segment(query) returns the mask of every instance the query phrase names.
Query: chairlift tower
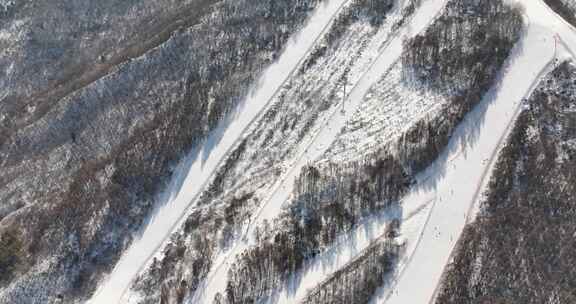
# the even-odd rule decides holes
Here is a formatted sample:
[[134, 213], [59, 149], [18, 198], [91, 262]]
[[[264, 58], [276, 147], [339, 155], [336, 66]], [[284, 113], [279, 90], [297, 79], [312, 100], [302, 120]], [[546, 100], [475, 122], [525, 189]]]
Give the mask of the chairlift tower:
[[346, 81], [344, 81], [343, 84], [343, 97], [342, 102], [341, 113], [343, 114], [345, 113], [345, 109], [346, 93]]
[[558, 45], [559, 37], [557, 33], [553, 35], [554, 43], [554, 56], [553, 54], [554, 66], [558, 61]]
[[343, 97], [342, 102], [341, 113], [344, 114], [345, 112], [345, 102], [347, 98], [346, 90], [347, 80], [348, 75], [350, 71], [350, 69], [348, 66], [345, 70], [345, 72], [342, 79], [343, 85]]

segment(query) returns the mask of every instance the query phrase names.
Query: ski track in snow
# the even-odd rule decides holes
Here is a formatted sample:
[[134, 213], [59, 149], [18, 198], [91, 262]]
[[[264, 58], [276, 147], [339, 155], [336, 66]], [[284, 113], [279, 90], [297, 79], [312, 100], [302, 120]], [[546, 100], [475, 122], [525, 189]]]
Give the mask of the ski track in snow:
[[[403, 206], [408, 208], [422, 201], [424, 197], [434, 192], [439, 201], [430, 211], [430, 221], [424, 224], [422, 235], [409, 237], [407, 241], [417, 244], [413, 250], [400, 266], [391, 288], [383, 287], [384, 291], [373, 302], [378, 303], [433, 303], [439, 288], [445, 268], [455, 251], [456, 242], [466, 224], [473, 220], [479, 209], [478, 203], [486, 186], [500, 150], [504, 144], [522, 107], [522, 100], [529, 96], [543, 77], [552, 70], [555, 55], [553, 35], [558, 34], [561, 40], [557, 54], [560, 58], [573, 57], [576, 46], [576, 32], [565, 21], [555, 14], [540, 1], [527, 0], [519, 2], [525, 6], [529, 24], [527, 31], [501, 76], [501, 82], [487, 94], [481, 104], [475, 108], [458, 128], [445, 153], [426, 172], [434, 175], [433, 184], [426, 186], [425, 190], [410, 194], [404, 201]], [[470, 130], [475, 138], [468, 139]], [[451, 159], [451, 163], [447, 163], [445, 159]]]
[[[419, 33], [424, 29], [434, 20], [444, 6], [445, 1], [427, 0], [417, 10], [414, 17], [382, 48], [380, 54], [358, 81], [345, 100], [344, 112], [339, 111], [339, 106], [335, 107], [326, 124], [317, 134], [298, 148], [299, 152], [296, 162], [292, 164], [289, 170], [276, 183], [267, 199], [263, 200], [262, 206], [255, 214], [243, 234], [244, 242], [239, 242], [225, 254], [218, 257], [211, 272], [208, 276], [207, 282], [190, 301], [190, 303], [211, 303], [217, 293], [225, 290], [229, 268], [235, 256], [249, 248], [251, 244], [247, 239], [253, 234], [253, 230], [265, 220], [273, 220], [281, 211], [282, 206], [290, 197], [294, 182], [299, 175], [301, 168], [323, 156], [326, 151], [338, 136], [341, 129], [354, 113], [357, 106], [361, 103], [369, 89], [385, 74], [391, 69], [401, 55], [403, 39]], [[317, 282], [323, 280], [326, 275], [331, 272], [323, 272], [321, 276], [315, 275], [303, 277], [302, 283], [295, 292], [282, 290], [278, 303], [293, 303], [305, 296], [306, 288], [312, 286]]]
[[229, 121], [221, 124], [210, 136], [204, 145], [196, 150], [179, 166], [167, 191], [161, 195], [161, 201], [167, 201], [154, 214], [140, 237], [135, 239], [128, 249], [123, 253], [112, 273], [104, 279], [89, 303], [95, 304], [106, 303], [117, 303], [123, 301], [133, 279], [144, 270], [154, 256], [159, 254], [174, 230], [181, 225], [199, 195], [226, 157], [245, 136], [244, 132], [268, 107], [273, 99], [328, 29], [341, 10], [351, 0], [333, 0], [326, 3], [321, 3], [302, 30], [291, 39], [278, 61], [267, 68], [249, 95]]

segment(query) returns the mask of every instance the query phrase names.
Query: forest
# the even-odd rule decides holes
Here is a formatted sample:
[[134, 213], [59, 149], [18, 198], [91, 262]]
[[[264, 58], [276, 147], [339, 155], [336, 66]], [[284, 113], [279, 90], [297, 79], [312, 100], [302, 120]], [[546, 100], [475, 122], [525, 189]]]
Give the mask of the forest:
[[[154, 207], [160, 190], [165, 188], [178, 162], [205, 139], [207, 135], [233, 111], [260, 73], [282, 50], [291, 34], [298, 30], [319, 2], [315, 0], [296, 1], [223, 1], [211, 14], [200, 16], [192, 28], [176, 28], [168, 41], [136, 60], [128, 61], [117, 68], [114, 73], [60, 100], [38, 121], [29, 121], [27, 128], [9, 133], [0, 147], [3, 158], [3, 169], [0, 175], [3, 227], [11, 227], [15, 232], [0, 231], [0, 238], [10, 240], [9, 233], [20, 239], [19, 262], [9, 279], [0, 281], [5, 297], [16, 304], [33, 295], [34, 301], [47, 302], [57, 294], [68, 302], [84, 299], [94, 290], [97, 280], [114, 265], [119, 255], [128, 245]], [[49, 267], [40, 268], [43, 261], [50, 261]]]
[[356, 258], [337, 271], [326, 280], [310, 291], [302, 303], [308, 304], [321, 303], [334, 304], [339, 303], [362, 304], [370, 303], [376, 290], [382, 287], [386, 281], [391, 275], [397, 264], [401, 252], [404, 248], [402, 244], [398, 244], [395, 239], [399, 234], [399, 230], [400, 220], [394, 220], [389, 225], [385, 234], [375, 241]]
[[[93, 24], [88, 28], [75, 28], [72, 16], [61, 24], [71, 27], [65, 30], [52, 23], [31, 24], [24, 38], [8, 40], [31, 43], [25, 58], [35, 52], [47, 57], [27, 59], [41, 84], [53, 84], [56, 89], [27, 98], [30, 86], [22, 81], [22, 96], [0, 96], [0, 153], [2, 160], [0, 175], [0, 244], [7, 249], [0, 253], [0, 287], [5, 300], [15, 303], [35, 302], [48, 303], [56, 297], [70, 303], [85, 301], [105, 272], [109, 271], [157, 206], [159, 192], [166, 188], [178, 163], [230, 117], [265, 67], [278, 58], [292, 34], [300, 28], [320, 0], [277, 1], [225, 0], [217, 3], [201, 0], [202, 10], [167, 5], [158, 11], [156, 4], [131, 9], [131, 2], [120, 8], [103, 1], [91, 2], [95, 7], [81, 16], [120, 20], [130, 14], [129, 21], [116, 30], [146, 45], [132, 44], [129, 38], [123, 46], [107, 39], [85, 56], [93, 65], [69, 67], [67, 75], [54, 75], [40, 67], [60, 66], [67, 45], [72, 51], [80, 40], [50, 41], [51, 48], [43, 50], [36, 48], [49, 42], [51, 30], [72, 37], [115, 31], [104, 24]], [[235, 260], [230, 282], [220, 301], [242, 304], [264, 298], [332, 244], [339, 235], [356, 227], [360, 221], [397, 205], [412, 183], [412, 176], [435, 159], [459, 121], [477, 103], [492, 84], [518, 37], [523, 23], [517, 8], [504, 5], [499, 1], [450, 0], [443, 14], [426, 32], [406, 42], [402, 61], [406, 83], [452, 96], [440, 115], [421, 121], [391, 147], [385, 146], [362, 158], [346, 163], [311, 164], [302, 171], [289, 204], [276, 221], [266, 224], [257, 232], [257, 245]], [[210, 270], [216, 249], [227, 248], [260, 202], [252, 190], [223, 198], [230, 176], [249, 145], [243, 141], [223, 166], [199, 201], [201, 207], [187, 218], [182, 231], [172, 237], [162, 256], [132, 286], [142, 294], [142, 303], [181, 302], [195, 292]], [[373, 35], [385, 22], [393, 1], [356, 0], [334, 24], [324, 43], [334, 51], [347, 42], [342, 38], [353, 25], [369, 24]], [[299, 125], [301, 115], [283, 116], [270, 133], [295, 131], [301, 140], [328, 106], [337, 101], [336, 87], [330, 90], [332, 100], [317, 100], [315, 96], [298, 95], [314, 112]], [[32, 1], [23, 1], [2, 11], [1, 25], [37, 7]], [[369, 255], [383, 274], [394, 268], [387, 265], [393, 260], [386, 250]], [[74, 1], [52, 0], [60, 4], [44, 12], [50, 16], [73, 10]], [[78, 81], [80, 70], [109, 71], [93, 81]], [[312, 68], [328, 48], [318, 47], [305, 67]], [[414, 0], [394, 28], [398, 29], [421, 2]], [[271, 165], [261, 179], [279, 176], [280, 169]], [[271, 144], [266, 140], [258, 143], [264, 152]], [[3, 57], [0, 66], [5, 67], [12, 61]], [[7, 79], [21, 79], [0, 76], [0, 86]], [[111, 53], [98, 53], [101, 48], [112, 49]], [[496, 48], [479, 47], [487, 43], [495, 44]], [[274, 108], [266, 118], [275, 119]], [[264, 154], [270, 164], [275, 160], [269, 155]], [[7, 114], [18, 119], [5, 120]], [[346, 69], [341, 79], [349, 77]]]
[[0, 237], [0, 275], [0, 284], [4, 284], [6, 280], [8, 282], [21, 265], [21, 256], [23, 255], [22, 248], [22, 242], [19, 238], [15, 231], [9, 230]]
[[565, 0], [543, 0], [552, 10], [558, 14], [567, 21], [574, 26], [576, 26], [576, 5], [573, 1]]
[[321, 171], [314, 167], [305, 167], [295, 187], [295, 200], [288, 205], [277, 221], [270, 225], [264, 225], [256, 237], [259, 245], [240, 256], [232, 267], [225, 296], [227, 303], [250, 303], [270, 296], [276, 286], [280, 286], [288, 281], [293, 274], [304, 267], [306, 262], [318, 255], [322, 250], [329, 247], [339, 235], [351, 229], [361, 218], [381, 212], [396, 203], [409, 181], [402, 168], [392, 158], [384, 156], [373, 156], [373, 158], [353, 163], [345, 167], [340, 165], [329, 165]]
[[528, 99], [505, 146], [501, 151], [481, 205], [480, 213], [475, 221], [467, 226], [457, 246], [453, 261], [447, 268], [436, 303], [574, 303], [576, 299], [576, 272], [572, 266], [576, 261], [576, 250], [574, 217], [576, 213], [576, 170], [576, 85], [573, 80], [576, 75], [574, 63], [570, 61], [562, 63], [541, 81], [536, 90]]

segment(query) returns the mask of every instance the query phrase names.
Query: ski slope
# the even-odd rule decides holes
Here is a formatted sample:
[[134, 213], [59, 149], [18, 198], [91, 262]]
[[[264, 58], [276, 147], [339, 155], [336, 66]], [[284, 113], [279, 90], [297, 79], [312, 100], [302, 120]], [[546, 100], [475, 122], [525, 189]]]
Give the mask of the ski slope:
[[[417, 177], [417, 184], [402, 201], [402, 237], [406, 243], [406, 254], [402, 259], [396, 273], [389, 284], [381, 288], [374, 301], [378, 303], [426, 303], [436, 291], [437, 284], [462, 229], [474, 217], [478, 201], [500, 150], [520, 111], [522, 98], [529, 95], [543, 76], [552, 69], [554, 54], [554, 33], [534, 23], [528, 29], [520, 45], [516, 47], [509, 63], [501, 76], [499, 85], [486, 95], [481, 103], [464, 121], [457, 129], [453, 138], [446, 150], [431, 167]], [[301, 299], [303, 289], [311, 289], [327, 278], [329, 274], [345, 266], [347, 262], [358, 256], [366, 248], [384, 231], [387, 222], [376, 216], [361, 225], [345, 239], [354, 239], [354, 242], [339, 242], [328, 255], [319, 257], [309, 273], [304, 274], [300, 288], [292, 298]], [[558, 56], [562, 57], [568, 55], [559, 47]], [[285, 296], [283, 303], [292, 303]]]
[[[502, 76], [502, 83], [466, 119], [457, 131], [447, 150], [423, 176], [429, 176], [404, 201], [404, 214], [419, 214], [406, 219], [402, 229], [408, 244], [408, 258], [404, 260], [392, 292], [383, 292], [376, 301], [390, 303], [424, 303], [431, 299], [455, 243], [489, 175], [493, 161], [520, 107], [520, 102], [542, 73], [550, 68], [548, 62], [553, 55], [553, 34], [558, 33], [571, 51], [576, 44], [576, 35], [573, 29], [539, 0], [517, 0], [525, 5], [530, 26], [509, 67]], [[159, 208], [139, 238], [135, 240], [97, 291], [89, 303], [118, 303], [132, 280], [162, 248], [173, 231], [180, 225], [200, 193], [227, 155], [245, 135], [245, 131], [270, 104], [277, 92], [287, 81], [348, 0], [331, 0], [316, 11], [310, 21], [287, 47], [280, 59], [265, 71], [260, 81], [229, 122], [219, 127], [203, 146], [180, 166], [170, 187], [163, 196], [166, 203]], [[445, 1], [427, 0], [417, 12], [415, 18], [388, 44], [381, 49], [387, 56], [379, 56], [353, 89], [344, 103], [345, 113], [334, 110], [324, 128], [309, 140], [300, 145], [296, 160], [276, 183], [243, 235], [251, 236], [254, 228], [265, 219], [270, 220], [278, 215], [282, 204], [289, 199], [293, 183], [303, 166], [321, 157], [336, 137], [340, 129], [351, 116], [372, 84], [391, 67], [401, 53], [403, 38], [418, 33], [430, 22]], [[200, 298], [193, 299], [193, 303], [210, 302], [218, 291], [224, 291], [229, 264], [235, 255], [248, 248], [248, 242], [239, 242], [231, 251], [218, 257]], [[342, 258], [342, 262], [304, 276], [300, 287], [295, 294], [281, 293], [280, 302], [291, 303], [303, 297], [306, 289], [324, 279], [347, 260]], [[357, 253], [371, 242], [367, 237], [349, 256]], [[425, 200], [434, 202], [422, 210], [422, 204]], [[368, 227], [362, 226], [357, 231], [364, 231]]]
[[[249, 239], [254, 233], [254, 229], [266, 220], [271, 221], [280, 214], [283, 205], [290, 197], [294, 183], [301, 170], [305, 165], [322, 157], [337, 137], [345, 123], [350, 119], [368, 91], [398, 60], [402, 52], [402, 44], [405, 38], [413, 36], [425, 29], [438, 14], [446, 1], [427, 0], [423, 3], [409, 23], [381, 49], [380, 54], [358, 81], [344, 101], [343, 105], [334, 108], [324, 126], [311, 138], [299, 146], [296, 160], [289, 167], [285, 174], [281, 176], [273, 187], [269, 195], [262, 203], [262, 207], [255, 213], [243, 234], [245, 240], [237, 244], [231, 249], [217, 258], [204, 286], [192, 299], [191, 303], [210, 303], [218, 292], [223, 292], [226, 287], [228, 270], [235, 257], [250, 247], [251, 243]], [[285, 293], [280, 297], [280, 302], [293, 303], [303, 296], [306, 290], [302, 289], [296, 296], [290, 296]], [[317, 282], [321, 278], [313, 277], [309, 283]]]
[[[500, 84], [487, 94], [482, 102], [465, 120], [458, 128], [446, 151], [424, 174], [431, 177], [421, 184], [418, 189], [406, 198], [403, 203], [404, 208], [412, 208], [432, 194], [436, 197], [435, 207], [431, 209], [430, 219], [424, 226], [422, 234], [408, 237], [408, 241], [417, 245], [400, 266], [400, 271], [388, 291], [383, 293], [375, 302], [392, 304], [407, 303], [433, 303], [445, 267], [450, 259], [456, 242], [466, 223], [473, 218], [499, 152], [521, 109], [522, 99], [530, 95], [540, 79], [553, 68], [553, 60], [555, 56], [562, 57], [571, 56], [576, 46], [576, 33], [539, 1], [520, 1], [525, 7], [529, 23], [528, 28], [521, 42], [516, 48], [507, 68], [502, 72]], [[559, 35], [561, 39], [558, 49], [555, 49], [554, 35]], [[408, 228], [415, 223], [407, 222]]]
[[320, 5], [300, 32], [291, 39], [279, 60], [267, 68], [258, 82], [236, 112], [226, 123], [222, 123], [210, 136], [207, 141], [180, 165], [168, 190], [161, 196], [161, 200], [166, 202], [155, 213], [140, 237], [134, 240], [130, 247], [126, 250], [110, 275], [104, 279], [89, 303], [99, 304], [118, 303], [134, 278], [142, 271], [156, 253], [160, 251], [168, 238], [186, 217], [188, 210], [193, 207], [196, 199], [223, 161], [243, 137], [246, 130], [270, 104], [271, 100], [276, 96], [280, 88], [284, 85], [317, 42], [329, 28], [332, 22], [349, 0], [332, 0]]

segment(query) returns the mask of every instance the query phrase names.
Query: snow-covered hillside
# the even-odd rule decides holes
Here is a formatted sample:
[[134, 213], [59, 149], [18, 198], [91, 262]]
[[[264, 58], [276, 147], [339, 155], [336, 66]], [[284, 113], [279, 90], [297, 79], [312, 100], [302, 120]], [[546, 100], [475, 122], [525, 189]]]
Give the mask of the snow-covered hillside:
[[296, 70], [305, 57], [329, 26], [346, 1], [341, 1], [333, 1], [319, 9], [302, 30], [287, 47], [278, 62], [269, 67], [262, 77], [260, 82], [241, 105], [241, 109], [235, 113], [230, 122], [214, 131], [203, 146], [193, 153], [199, 156], [192, 156], [181, 165], [180, 172], [176, 176], [172, 186], [164, 196], [168, 201], [160, 210], [156, 211], [147, 228], [139, 239], [135, 241], [123, 256], [104, 285], [99, 288], [91, 302], [95, 303], [119, 301], [137, 274], [146, 267], [152, 257], [159, 252], [172, 232], [179, 227], [189, 214], [191, 208], [197, 203], [196, 199], [205, 186], [210, 182], [221, 163], [244, 139], [245, 131], [253, 121], [257, 120], [277, 96], [289, 78]]
[[[0, 2], [0, 84], [0, 174], [0, 303], [213, 303], [449, 303], [510, 300], [510, 295], [485, 294], [471, 289], [543, 277], [538, 267], [520, 270], [522, 278], [495, 280], [485, 255], [499, 254], [492, 260], [502, 262], [510, 252], [497, 251], [486, 235], [496, 232], [486, 226], [501, 219], [493, 207], [528, 193], [543, 193], [534, 189], [523, 191], [522, 171], [548, 176], [538, 162], [545, 161], [567, 181], [560, 165], [572, 161], [572, 107], [554, 101], [569, 99], [576, 43], [576, 10], [569, 0], [168, 0], [155, 3], [146, 0], [96, 3], [50, 0], [42, 4], [26, 0]], [[546, 298], [552, 304], [571, 297], [560, 282]], [[512, 286], [518, 299], [541, 299]], [[529, 207], [535, 206], [507, 204], [507, 215]], [[533, 160], [523, 154], [527, 148], [544, 153]], [[516, 142], [524, 128], [528, 141]], [[562, 199], [573, 200], [562, 185]], [[523, 228], [517, 234], [536, 239]], [[61, 24], [54, 18], [71, 15]], [[82, 21], [99, 15], [101, 20]]]

